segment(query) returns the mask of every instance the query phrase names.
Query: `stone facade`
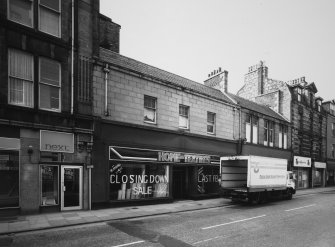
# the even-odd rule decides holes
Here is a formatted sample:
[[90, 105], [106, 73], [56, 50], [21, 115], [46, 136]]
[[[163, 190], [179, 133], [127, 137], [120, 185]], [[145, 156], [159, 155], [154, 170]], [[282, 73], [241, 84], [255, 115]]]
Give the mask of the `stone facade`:
[[[112, 121], [117, 121], [139, 125], [147, 126], [151, 128], [171, 130], [172, 131], [179, 131], [178, 123], [179, 111], [179, 103], [190, 107], [190, 124], [189, 133], [213, 137], [213, 135], [207, 133], [207, 110], [216, 114], [216, 130], [215, 137], [232, 140], [238, 139], [238, 126], [239, 116], [237, 111], [234, 111], [234, 106], [210, 98], [199, 94], [191, 93], [190, 91], [168, 85], [158, 81], [140, 78], [142, 77], [134, 73], [131, 73], [112, 68], [108, 75], [108, 108], [109, 112], [108, 116], [104, 116], [105, 92], [104, 93], [105, 81], [105, 73], [102, 67], [96, 66], [94, 72], [93, 80], [94, 94], [94, 115]], [[144, 95], [151, 96], [157, 98], [157, 120], [156, 124], [152, 124], [144, 122]]]

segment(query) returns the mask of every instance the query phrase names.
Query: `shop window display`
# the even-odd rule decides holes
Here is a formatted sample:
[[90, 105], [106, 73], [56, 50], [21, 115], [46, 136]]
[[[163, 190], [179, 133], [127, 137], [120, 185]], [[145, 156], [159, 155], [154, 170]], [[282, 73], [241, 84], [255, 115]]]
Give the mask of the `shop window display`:
[[219, 175], [219, 166], [199, 166], [198, 169], [198, 193], [202, 194], [217, 193], [219, 189], [219, 185], [218, 181]]
[[123, 164], [115, 162], [110, 162], [110, 175], [109, 179], [110, 185], [110, 200], [131, 200], [151, 198], [161, 198], [169, 196], [169, 166], [165, 165], [149, 164]]
[[0, 208], [11, 207], [19, 207], [19, 151], [0, 151], [0, 179], [1, 183], [0, 190]]
[[57, 166], [45, 165], [41, 165], [41, 205], [43, 206], [47, 206], [58, 205], [59, 200], [58, 191], [58, 174], [59, 174]]

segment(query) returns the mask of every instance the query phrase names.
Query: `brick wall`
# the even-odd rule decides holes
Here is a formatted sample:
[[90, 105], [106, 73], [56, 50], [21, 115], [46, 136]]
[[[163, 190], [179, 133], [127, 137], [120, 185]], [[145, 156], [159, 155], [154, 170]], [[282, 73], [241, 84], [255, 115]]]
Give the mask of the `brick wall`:
[[[118, 71], [112, 69], [108, 76], [108, 100], [109, 116], [104, 117], [104, 89], [105, 85], [104, 80], [104, 73], [101, 67], [95, 66], [93, 74], [94, 115], [111, 120], [141, 125], [157, 128], [178, 131], [179, 115], [179, 104], [190, 106], [190, 133], [213, 136], [207, 133], [207, 110], [216, 114], [216, 133], [215, 137], [229, 139], [238, 139], [238, 124], [239, 118], [238, 111], [234, 112], [233, 107], [211, 99], [207, 97], [200, 96], [177, 87], [170, 87], [154, 81], [141, 78], [137, 75]], [[152, 96], [157, 98], [157, 124], [149, 124], [144, 122], [144, 95]]]

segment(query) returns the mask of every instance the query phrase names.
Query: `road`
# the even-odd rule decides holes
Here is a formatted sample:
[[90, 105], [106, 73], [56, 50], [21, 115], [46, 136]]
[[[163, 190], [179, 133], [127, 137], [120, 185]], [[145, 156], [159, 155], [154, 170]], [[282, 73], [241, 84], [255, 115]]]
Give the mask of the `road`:
[[63, 246], [90, 246], [119, 247], [128, 246], [132, 247], [163, 246], [179, 247], [196, 246], [202, 247], [207, 246], [213, 247], [218, 246], [293, 246], [297, 247], [318, 246], [335, 246], [335, 191], [295, 197], [291, 200], [284, 200], [271, 202], [259, 205], [236, 204], [223, 207], [164, 215], [86, 225], [78, 227], [65, 228], [12, 235], [12, 236], [0, 236], [0, 246]]

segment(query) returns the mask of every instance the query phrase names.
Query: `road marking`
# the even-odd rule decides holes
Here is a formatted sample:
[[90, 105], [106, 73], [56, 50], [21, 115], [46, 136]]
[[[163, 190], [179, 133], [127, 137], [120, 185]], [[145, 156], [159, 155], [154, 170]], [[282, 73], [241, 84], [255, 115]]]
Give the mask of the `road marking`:
[[120, 247], [132, 245], [146, 242], [144, 241], [135, 241], [137, 242], [133, 242], [125, 244], [124, 244], [113, 246], [110, 247]]
[[240, 222], [242, 222], [258, 218], [264, 217], [267, 215], [262, 215], [254, 217], [244, 219], [231, 222], [220, 224], [219, 225], [215, 225], [207, 227], [201, 228], [203, 230], [209, 229], [222, 226], [228, 225]]
[[291, 209], [285, 210], [286, 212], [300, 209], [314, 206], [317, 204], [312, 204], [310, 205], [309, 205], [301, 207]]
[[228, 238], [228, 236], [219, 236], [211, 238], [196, 242], [191, 245], [193, 245], [205, 242], [213, 240], [220, 238]]

